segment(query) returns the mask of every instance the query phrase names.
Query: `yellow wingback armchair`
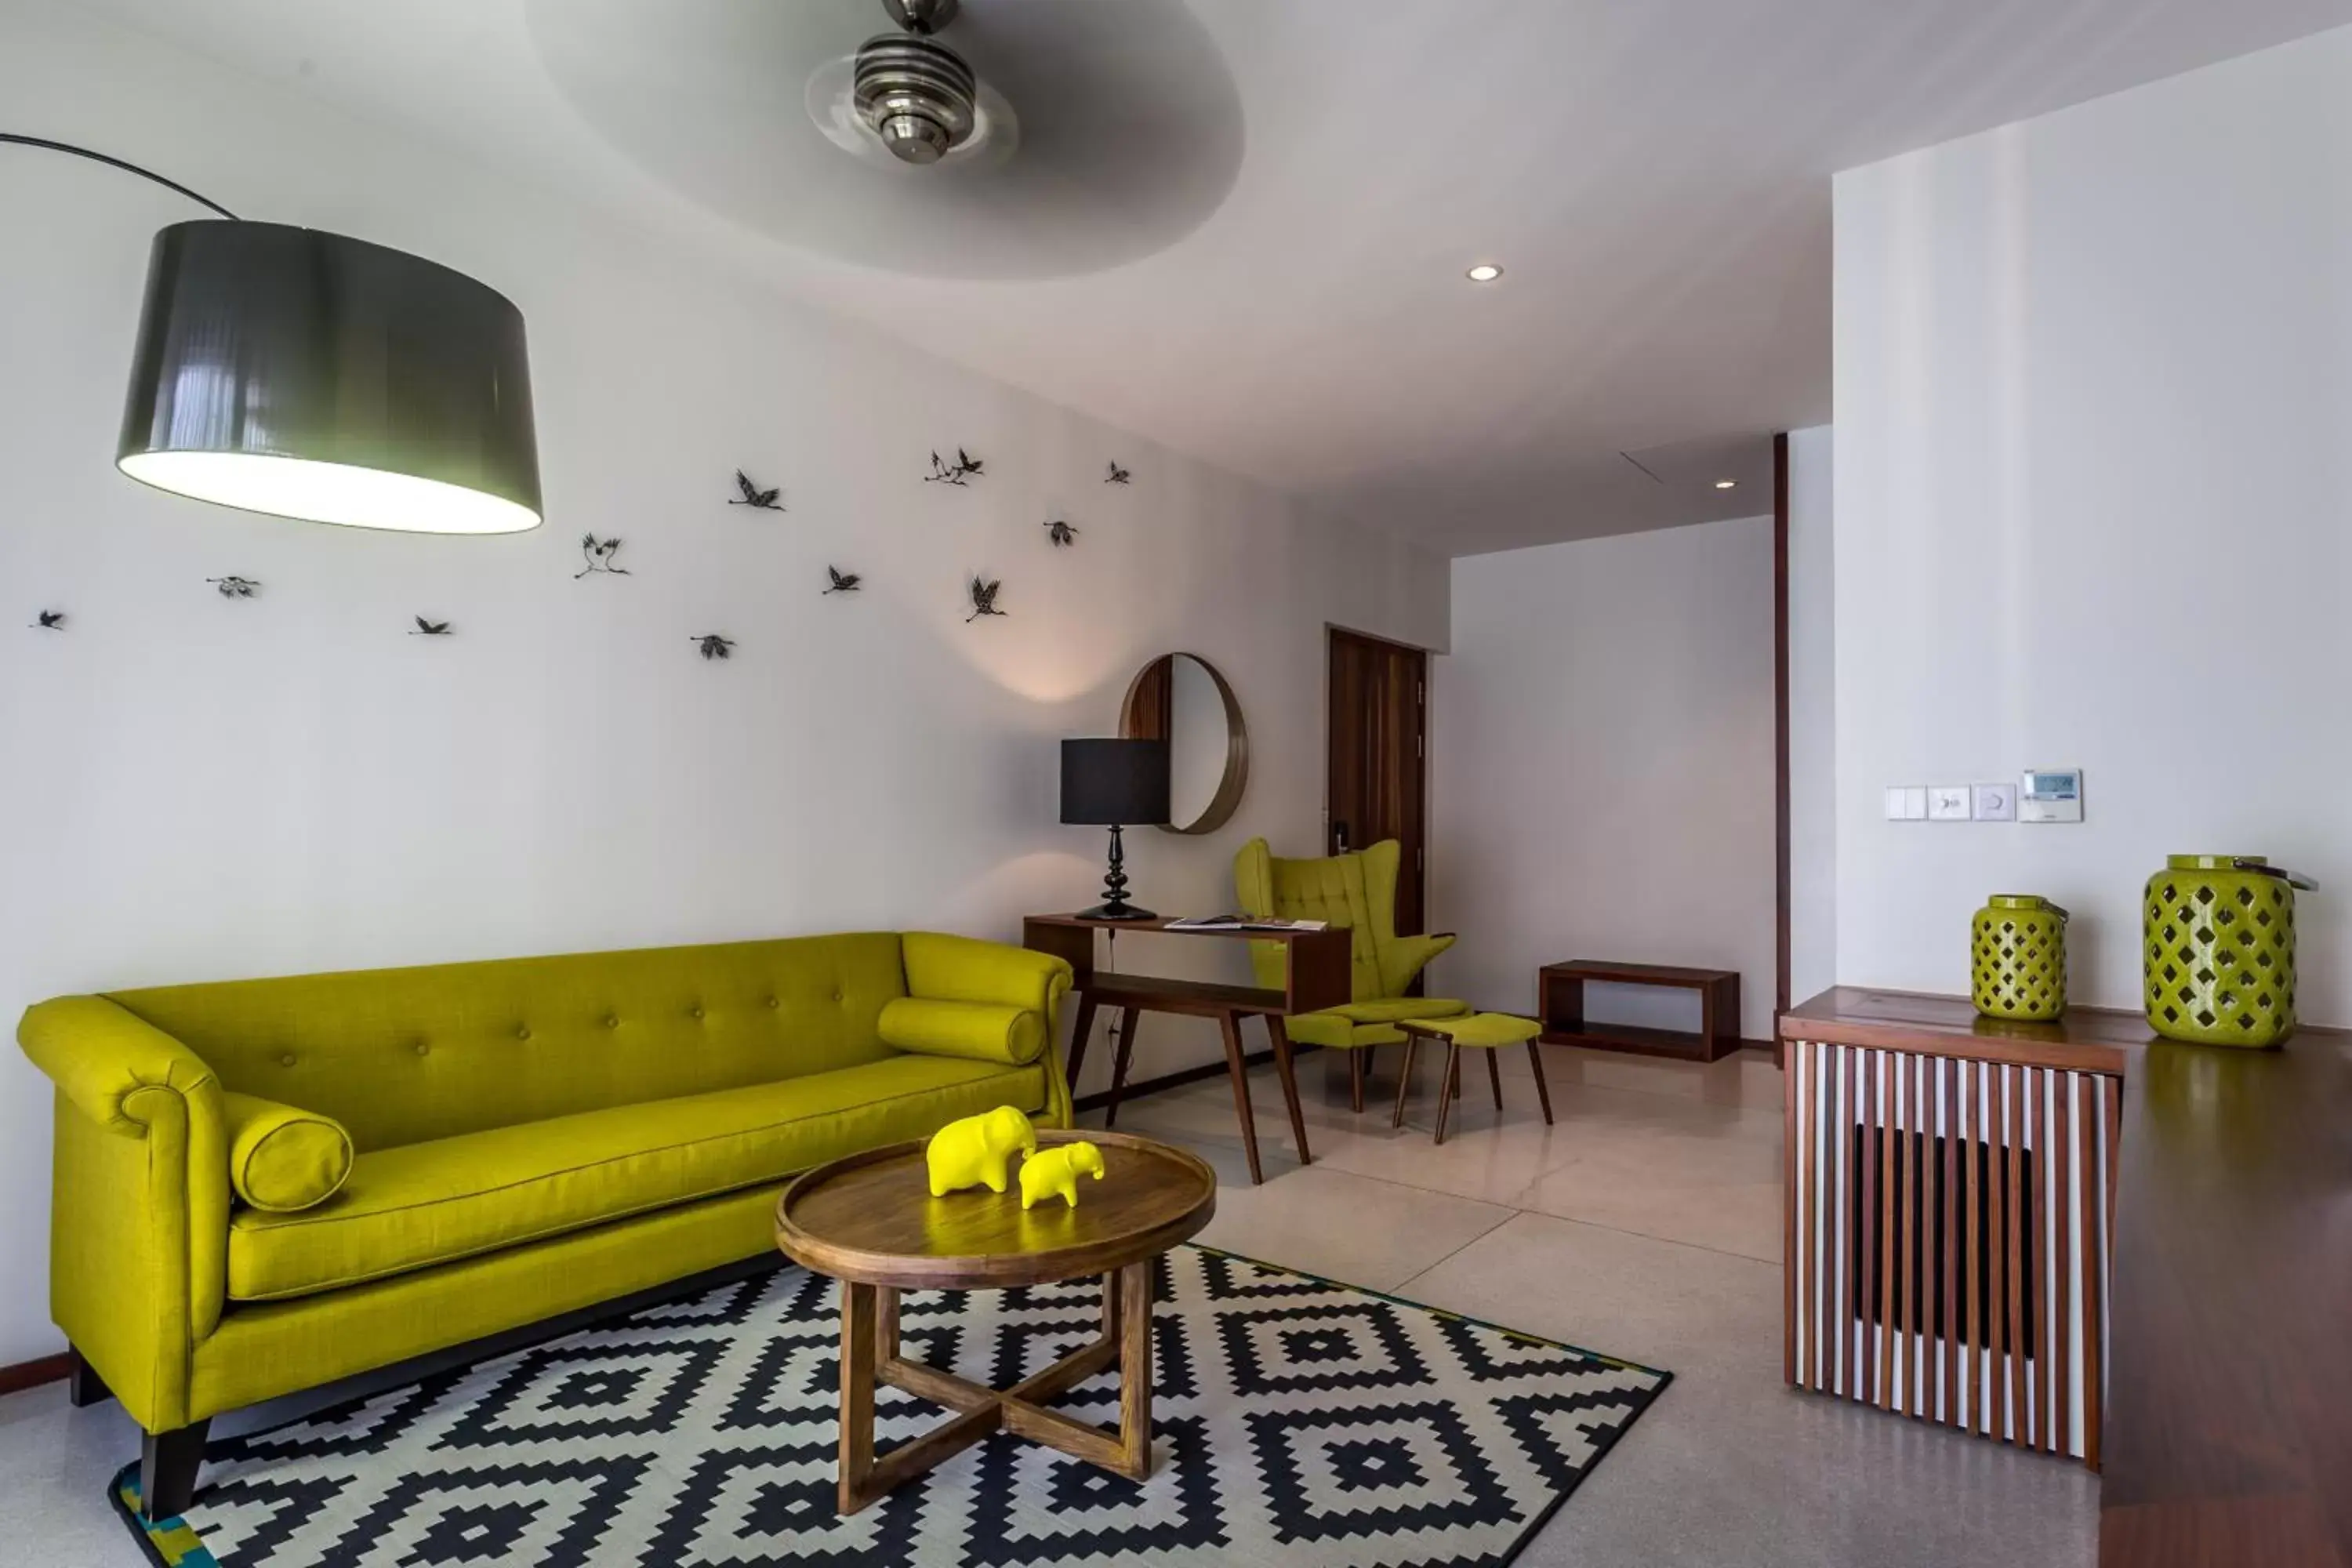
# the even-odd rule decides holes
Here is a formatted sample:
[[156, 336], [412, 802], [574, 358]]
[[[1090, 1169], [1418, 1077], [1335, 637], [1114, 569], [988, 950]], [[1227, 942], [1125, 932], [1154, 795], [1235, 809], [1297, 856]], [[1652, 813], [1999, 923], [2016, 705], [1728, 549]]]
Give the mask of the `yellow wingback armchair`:
[[147, 1434], [140, 1484], [151, 1518], [180, 1512], [193, 1492], [209, 1417], [231, 1409], [646, 1289], [770, 1251], [780, 1184], [799, 1170], [1009, 1103], [1048, 1125], [1069, 1125], [1070, 1095], [1049, 1042], [1073, 973], [1060, 958], [962, 937], [888, 931], [203, 984], [50, 999], [27, 1010], [17, 1037], [56, 1089], [50, 1310], [71, 1345], [76, 1403], [114, 1394]]
[[[1287, 859], [1273, 857], [1265, 841], [1256, 837], [1243, 847], [1235, 859], [1236, 893], [1241, 910], [1252, 916], [1319, 920], [1351, 931], [1351, 1002], [1341, 1006], [1285, 1019], [1291, 1039], [1339, 1049], [1400, 1043], [1405, 1037], [1392, 1026], [1399, 1020], [1447, 1018], [1470, 1014], [1466, 1002], [1405, 994], [1426, 963], [1455, 942], [1453, 934], [1399, 936], [1394, 930], [1395, 893], [1401, 861], [1401, 845], [1390, 838], [1360, 851], [1322, 858]], [[1283, 984], [1285, 958], [1277, 943], [1251, 943], [1259, 984], [1278, 987]], [[1360, 1110], [1365, 1057], [1359, 1055], [1350, 1062], [1357, 1110]]]

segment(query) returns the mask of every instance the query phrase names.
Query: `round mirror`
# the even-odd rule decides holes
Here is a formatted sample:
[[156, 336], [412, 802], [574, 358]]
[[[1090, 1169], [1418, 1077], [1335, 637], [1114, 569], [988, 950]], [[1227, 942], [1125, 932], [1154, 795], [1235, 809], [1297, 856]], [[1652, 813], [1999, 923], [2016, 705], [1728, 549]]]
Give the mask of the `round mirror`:
[[1236, 811], [1247, 778], [1247, 731], [1236, 698], [1221, 672], [1201, 657], [1182, 652], [1161, 656], [1144, 666], [1131, 683], [1123, 706], [1120, 732], [1125, 739], [1166, 739], [1170, 743], [1171, 822], [1163, 826], [1170, 831], [1193, 835], [1207, 834], [1224, 825]]

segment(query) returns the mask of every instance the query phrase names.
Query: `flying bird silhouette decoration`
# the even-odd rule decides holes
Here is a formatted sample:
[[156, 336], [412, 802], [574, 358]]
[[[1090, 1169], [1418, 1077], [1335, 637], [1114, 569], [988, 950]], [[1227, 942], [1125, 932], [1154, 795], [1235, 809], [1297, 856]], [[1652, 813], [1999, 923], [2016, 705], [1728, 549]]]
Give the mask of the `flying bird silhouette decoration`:
[[442, 637], [451, 635], [451, 624], [446, 621], [432, 621], [422, 616], [413, 616], [415, 627], [408, 635], [414, 636]]
[[1107, 484], [1128, 485], [1132, 481], [1130, 470], [1119, 465], [1115, 459], [1108, 463]]
[[45, 610], [37, 613], [37, 622], [30, 625], [36, 629], [63, 630], [67, 617], [64, 612]]
[[981, 476], [982, 472], [982, 461], [972, 457], [960, 447], [956, 453], [956, 460], [952, 465], [946, 463], [935, 449], [930, 455], [931, 471], [926, 477], [926, 482], [940, 482], [961, 487], [967, 485], [970, 479]]
[[235, 575], [205, 580], [215, 586], [218, 592], [225, 598], [251, 598], [257, 596], [262, 585], [259, 582]]
[[735, 643], [732, 639], [715, 634], [700, 634], [691, 639], [698, 645], [701, 657], [706, 660], [730, 658]]
[[585, 564], [583, 571], [574, 574], [574, 581], [593, 574], [631, 574], [629, 570], [614, 565], [614, 559], [623, 542], [619, 536], [600, 540], [591, 532], [583, 536], [581, 546]]
[[780, 488], [761, 489], [739, 468], [734, 476], [739, 493], [738, 497], [730, 500], [728, 504], [746, 506], [782, 512], [787, 510], [779, 503]]
[[1052, 544], [1056, 547], [1064, 547], [1075, 545], [1077, 531], [1065, 521], [1048, 521], [1044, 525], [1047, 531]]
[[854, 573], [845, 574], [829, 564], [826, 569], [830, 579], [830, 586], [822, 591], [822, 595], [838, 593], [848, 593], [859, 591], [862, 584], [862, 574]]
[[972, 611], [966, 618], [966, 625], [982, 616], [1002, 616], [1008, 613], [996, 607], [996, 598], [1001, 587], [1001, 580], [985, 581], [975, 575], [971, 581], [969, 590]]

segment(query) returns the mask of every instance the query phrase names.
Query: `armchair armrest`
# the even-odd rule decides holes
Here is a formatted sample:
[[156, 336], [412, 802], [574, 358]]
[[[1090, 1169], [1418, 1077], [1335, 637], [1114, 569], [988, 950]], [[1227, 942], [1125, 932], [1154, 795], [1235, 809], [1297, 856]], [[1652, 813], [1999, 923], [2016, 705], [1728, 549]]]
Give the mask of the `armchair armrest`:
[[51, 1315], [140, 1425], [152, 1434], [187, 1425], [194, 1345], [217, 1327], [225, 1300], [229, 1183], [221, 1086], [208, 1066], [184, 1044], [104, 997], [75, 995], [35, 1005], [19, 1023], [18, 1038], [26, 1056], [57, 1085], [50, 1271]]
[[1389, 953], [1395, 971], [1388, 978], [1394, 994], [1401, 994], [1427, 964], [1455, 943], [1458, 936], [1450, 932], [1394, 938]]

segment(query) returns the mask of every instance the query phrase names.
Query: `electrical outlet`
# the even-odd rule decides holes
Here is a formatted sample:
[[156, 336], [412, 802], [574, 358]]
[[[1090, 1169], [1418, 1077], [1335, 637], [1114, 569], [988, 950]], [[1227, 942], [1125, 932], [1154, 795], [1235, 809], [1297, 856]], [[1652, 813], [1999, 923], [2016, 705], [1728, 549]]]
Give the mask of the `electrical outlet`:
[[1889, 786], [1885, 792], [1885, 817], [1891, 821], [1916, 821], [1928, 819], [1928, 791], [1927, 786]]
[[1972, 787], [1972, 808], [1974, 820], [1992, 822], [2011, 822], [2016, 818], [2016, 798], [2015, 786], [2008, 784], [1980, 784]]
[[1936, 821], [1965, 821], [1969, 819], [1971, 812], [1971, 795], [1969, 786], [1929, 786], [1927, 817]]

